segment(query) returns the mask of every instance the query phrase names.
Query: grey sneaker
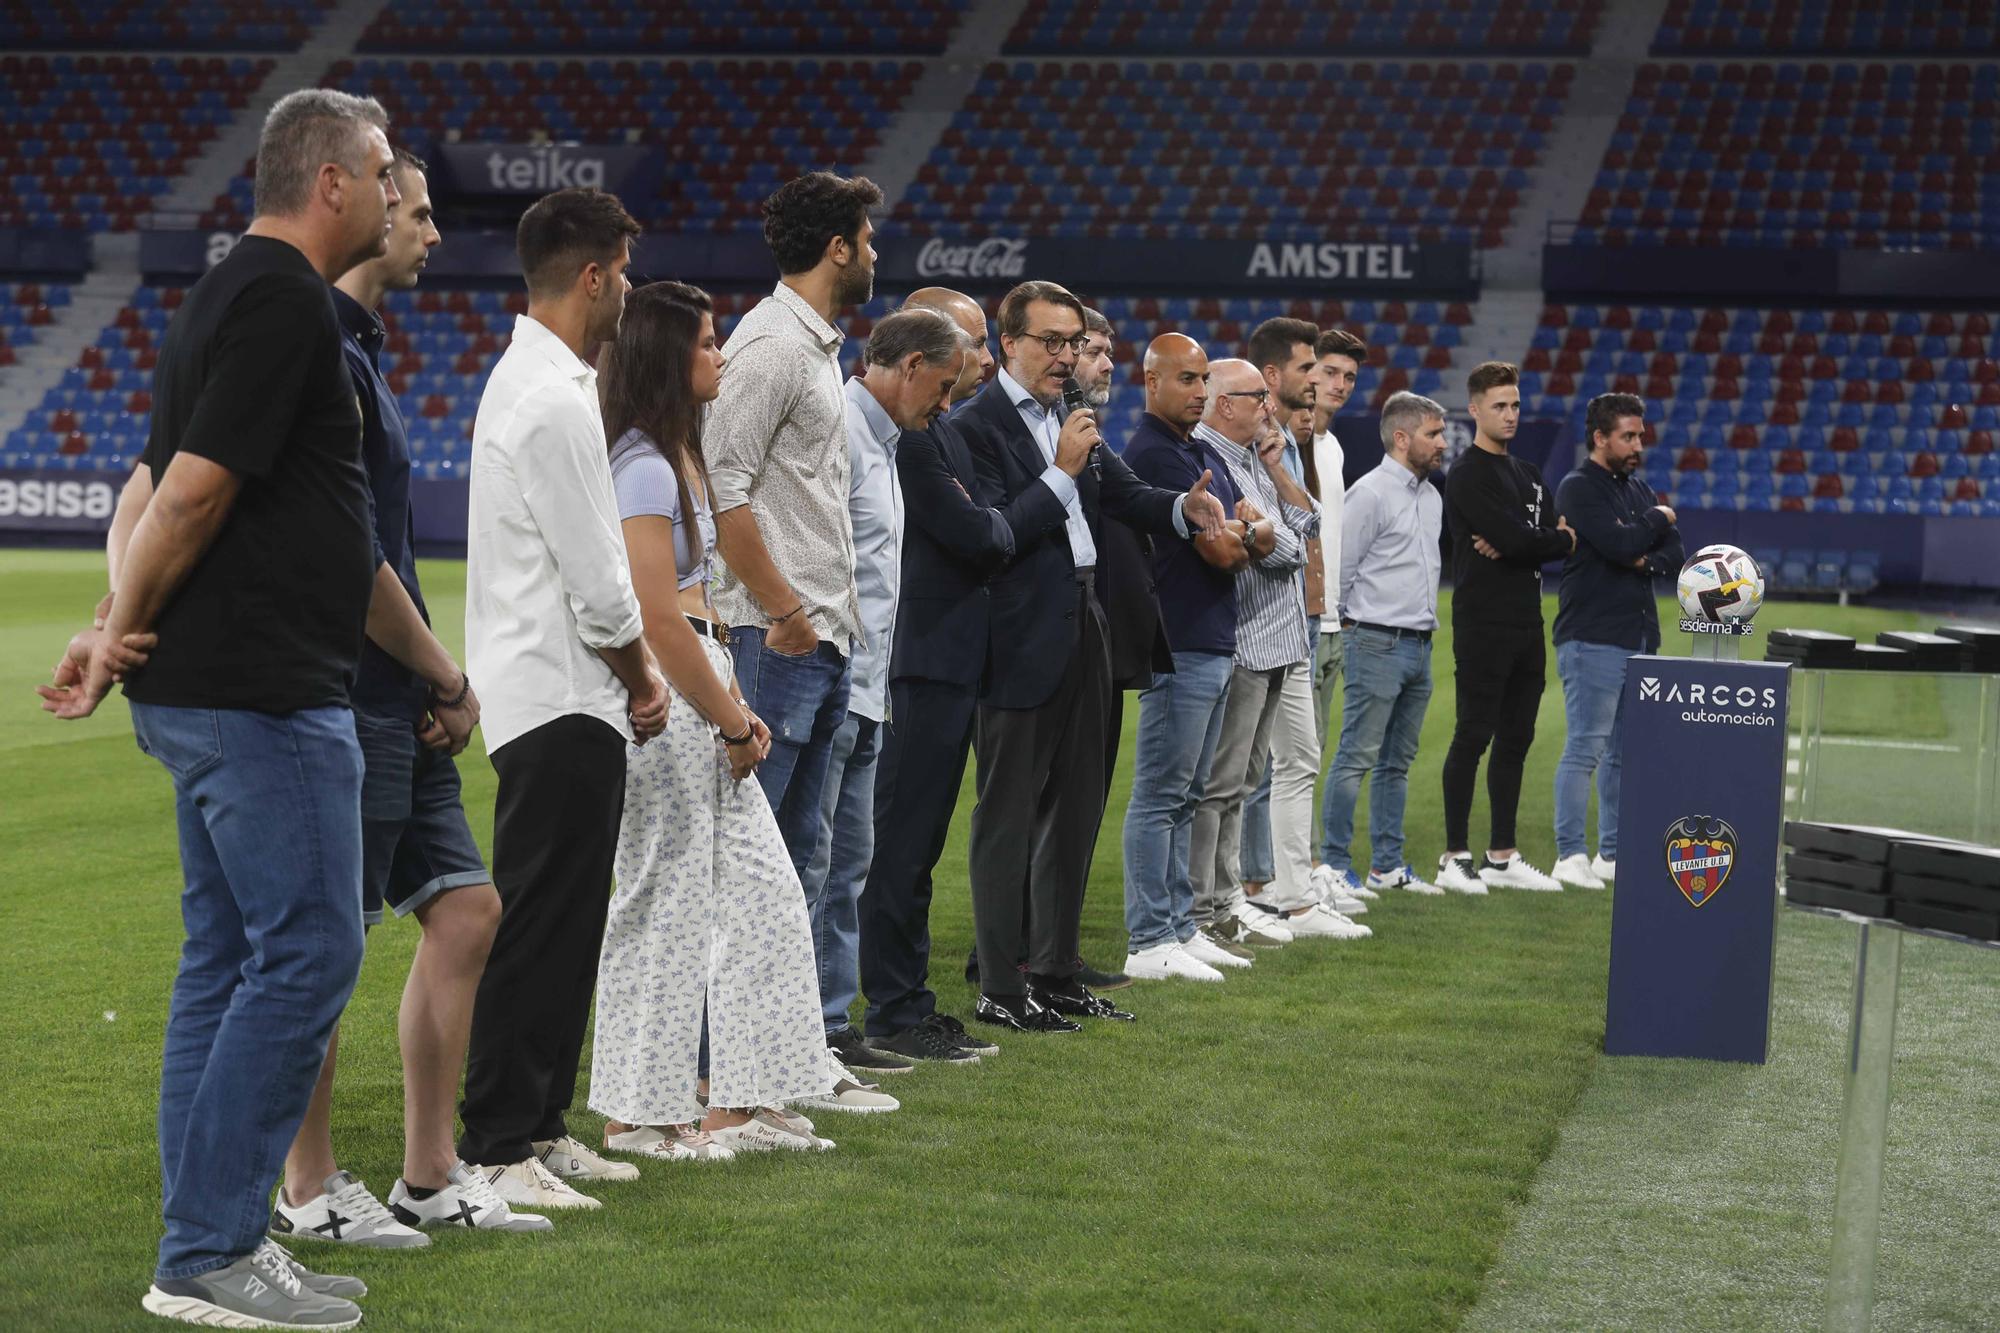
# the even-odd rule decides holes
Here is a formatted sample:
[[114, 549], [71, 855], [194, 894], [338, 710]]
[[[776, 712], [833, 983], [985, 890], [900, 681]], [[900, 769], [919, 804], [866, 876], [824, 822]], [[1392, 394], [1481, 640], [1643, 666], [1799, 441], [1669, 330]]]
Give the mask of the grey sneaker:
[[361, 1308], [351, 1301], [314, 1292], [303, 1284], [282, 1249], [268, 1241], [252, 1253], [223, 1268], [189, 1278], [155, 1281], [141, 1302], [150, 1314], [189, 1323], [220, 1327], [331, 1330], [354, 1329], [361, 1321]]
[[282, 1257], [306, 1290], [325, 1296], [356, 1300], [368, 1294], [366, 1284], [360, 1279], [352, 1276], [315, 1273], [299, 1262], [284, 1245], [267, 1237], [265, 1243]]
[[[1210, 925], [1197, 928], [1200, 935], [1217, 948], [1237, 959], [1250, 960], [1256, 957], [1255, 953], [1247, 946], [1247, 942], [1240, 942], [1228, 931], [1226, 926]], [[1234, 924], [1234, 918], [1228, 918], [1228, 924]]]

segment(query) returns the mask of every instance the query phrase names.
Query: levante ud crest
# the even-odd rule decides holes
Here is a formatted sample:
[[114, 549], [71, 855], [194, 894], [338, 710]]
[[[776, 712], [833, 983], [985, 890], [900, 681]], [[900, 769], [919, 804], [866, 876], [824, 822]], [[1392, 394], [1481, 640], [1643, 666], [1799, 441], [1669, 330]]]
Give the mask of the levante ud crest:
[[1712, 899], [1729, 877], [1738, 848], [1737, 833], [1727, 821], [1709, 816], [1688, 816], [1679, 820], [1668, 829], [1665, 838], [1666, 863], [1671, 879], [1692, 906], [1699, 908]]

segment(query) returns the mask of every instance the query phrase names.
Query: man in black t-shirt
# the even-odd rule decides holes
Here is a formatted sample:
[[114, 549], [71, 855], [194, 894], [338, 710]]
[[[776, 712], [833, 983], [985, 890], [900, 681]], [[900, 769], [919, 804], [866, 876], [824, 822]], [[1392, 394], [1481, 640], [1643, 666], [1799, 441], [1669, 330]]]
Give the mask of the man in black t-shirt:
[[384, 111], [376, 102], [318, 88], [283, 97], [267, 116], [257, 154], [256, 215], [246, 236], [189, 293], [165, 335], [155, 376], [152, 432], [143, 458], [154, 490], [124, 552], [102, 630], [78, 635], [43, 700], [58, 717], [88, 716], [127, 662], [114, 646], [157, 633], [150, 659], [124, 676], [136, 737], [173, 777], [184, 879], [185, 940], [167, 1021], [158, 1126], [166, 1228], [146, 1309], [188, 1322], [292, 1328], [347, 1327], [359, 1319], [359, 1281], [308, 1274], [263, 1235], [277, 1169], [305, 1111], [334, 1024], [352, 989], [361, 957], [360, 757], [347, 695], [360, 654], [375, 567], [355, 389], [346, 369], [328, 280], [383, 250], [395, 193]]
[[[1448, 528], [1452, 534], [1453, 618], [1457, 713], [1454, 735], [1442, 769], [1447, 851], [1440, 859], [1438, 886], [1459, 892], [1482, 893], [1490, 886], [1552, 892], [1561, 886], [1522, 857], [1516, 846], [1515, 823], [1525, 758], [1532, 742], [1547, 669], [1541, 602], [1541, 566], [1573, 550], [1575, 535], [1555, 514], [1553, 499], [1537, 468], [1507, 452], [1521, 415], [1517, 368], [1510, 364], [1488, 361], [1469, 376], [1470, 411], [1476, 426], [1475, 442], [1452, 467], [1445, 484]], [[1493, 830], [1484, 857], [1476, 864], [1470, 852], [1469, 819], [1477, 770], [1490, 742], [1493, 750], [1486, 774]]]

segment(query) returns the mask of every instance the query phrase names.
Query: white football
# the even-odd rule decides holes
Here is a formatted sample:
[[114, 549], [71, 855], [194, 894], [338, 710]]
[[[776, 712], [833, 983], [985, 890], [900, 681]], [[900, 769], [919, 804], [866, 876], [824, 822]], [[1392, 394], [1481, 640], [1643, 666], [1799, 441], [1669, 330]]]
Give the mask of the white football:
[[1753, 558], [1739, 547], [1719, 543], [1701, 549], [1685, 563], [1677, 582], [1677, 597], [1687, 619], [1713, 623], [1750, 621], [1760, 609], [1765, 589], [1765, 576]]

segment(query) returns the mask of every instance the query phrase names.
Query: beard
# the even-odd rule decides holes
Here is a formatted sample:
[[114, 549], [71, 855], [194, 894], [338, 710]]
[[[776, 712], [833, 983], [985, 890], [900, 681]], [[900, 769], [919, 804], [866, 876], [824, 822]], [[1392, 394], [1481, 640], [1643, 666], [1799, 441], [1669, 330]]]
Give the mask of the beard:
[[1085, 400], [1093, 409], [1102, 410], [1107, 406], [1112, 395], [1112, 380], [1108, 377], [1084, 391]]
[[835, 290], [836, 304], [842, 307], [864, 305], [872, 298], [875, 271], [871, 268], [864, 270], [851, 267], [843, 271]]

